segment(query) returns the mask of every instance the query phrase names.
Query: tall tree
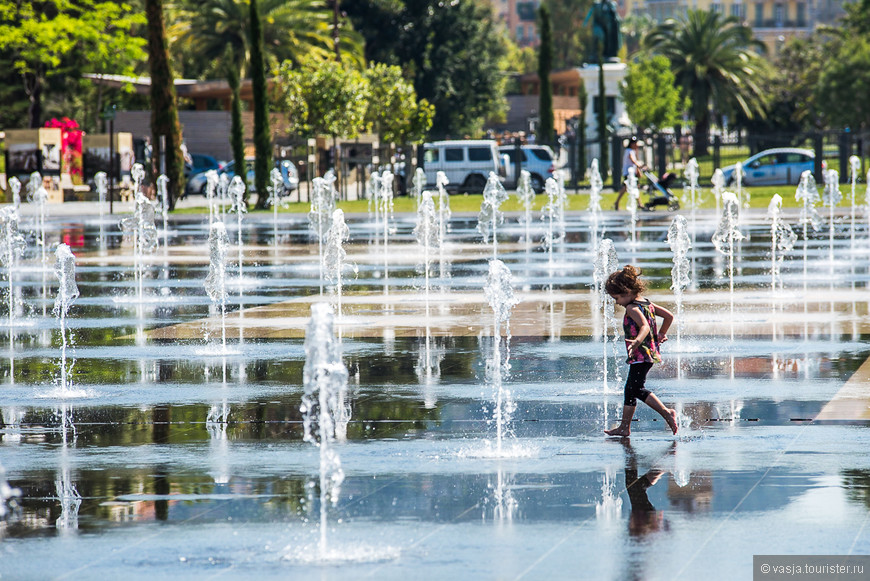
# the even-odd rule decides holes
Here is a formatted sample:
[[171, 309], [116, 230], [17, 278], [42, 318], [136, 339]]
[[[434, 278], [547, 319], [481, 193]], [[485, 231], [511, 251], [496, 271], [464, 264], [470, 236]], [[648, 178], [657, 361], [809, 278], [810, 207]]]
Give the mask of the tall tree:
[[170, 209], [174, 209], [175, 202], [184, 189], [183, 160], [181, 150], [181, 129], [178, 119], [174, 83], [169, 61], [164, 22], [163, 0], [145, 0], [145, 9], [148, 33], [148, 58], [151, 80], [151, 88], [150, 92], [152, 144], [155, 164], [164, 156], [166, 174], [169, 179], [169, 201]]
[[549, 144], [554, 143], [554, 119], [552, 85], [550, 78], [550, 74], [552, 70], [552, 56], [553, 50], [549, 11], [545, 5], [541, 5], [539, 9], [539, 25], [540, 39], [538, 67], [538, 74], [540, 87], [539, 96], [539, 115], [540, 119], [537, 134], [537, 138], [540, 143]]
[[593, 0], [544, 0], [541, 5], [546, 7], [550, 13], [553, 51], [553, 68], [557, 70], [581, 65], [586, 55], [584, 48], [589, 43], [591, 34], [589, 28], [583, 26], [583, 20]]
[[764, 44], [754, 39], [751, 28], [743, 24], [735, 17], [724, 18], [716, 11], [689, 10], [686, 15], [678, 19], [670, 19], [654, 28], [644, 42], [644, 47], [651, 52], [665, 56], [671, 63], [678, 84], [692, 103], [692, 116], [695, 122], [694, 135], [695, 156], [706, 155], [713, 112], [711, 107], [720, 112], [735, 107], [750, 117], [763, 113], [763, 94], [757, 82], [763, 65], [758, 53], [766, 50]]
[[[214, 69], [215, 63], [220, 63], [226, 47], [231, 46], [236, 57], [241, 77], [247, 77], [251, 53], [250, 30], [250, 0], [183, 0], [179, 5], [174, 24], [169, 32], [176, 40], [175, 55], [189, 76], [200, 77], [216, 74], [222, 76], [222, 72]], [[324, 0], [258, 0], [267, 66], [271, 68], [286, 60], [298, 62], [306, 54], [322, 60], [334, 58], [333, 21], [334, 16], [330, 1]], [[361, 66], [364, 61], [364, 41], [348, 22], [343, 21], [339, 27], [339, 49], [344, 59]]]
[[272, 161], [272, 151], [267, 94], [263, 31], [261, 25], [258, 4], [258, 0], [250, 0], [250, 38], [251, 53], [250, 57], [254, 114], [254, 145], [255, 149], [254, 176], [255, 187], [258, 194], [257, 208], [265, 210], [268, 197], [267, 189]]
[[[234, 162], [235, 174], [246, 180], [247, 176], [244, 151], [244, 131], [242, 119], [242, 102], [240, 96], [240, 79], [237, 62], [232, 47], [228, 45], [224, 58], [227, 80], [231, 90], [231, 130], [230, 143]], [[245, 197], [246, 201], [249, 193], [246, 189]]]
[[[407, 0], [403, 2], [384, 0], [356, 0], [343, 2], [342, 6], [366, 40], [366, 55], [370, 60], [401, 66], [413, 81], [418, 98], [425, 99], [434, 106], [436, 111], [431, 134], [440, 137], [479, 133], [487, 119], [504, 114], [506, 107], [504, 95], [508, 77], [502, 68], [507, 48], [505, 37], [493, 21], [491, 8], [475, 0]], [[371, 14], [379, 14], [382, 18], [373, 21]]]

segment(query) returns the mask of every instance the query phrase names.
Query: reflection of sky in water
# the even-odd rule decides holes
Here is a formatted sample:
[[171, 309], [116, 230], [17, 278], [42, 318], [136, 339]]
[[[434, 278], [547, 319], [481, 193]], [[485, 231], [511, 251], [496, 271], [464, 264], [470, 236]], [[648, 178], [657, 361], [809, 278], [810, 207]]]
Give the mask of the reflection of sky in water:
[[[55, 320], [38, 314], [53, 301], [53, 273], [29, 264], [16, 273], [21, 298], [28, 306], [15, 330], [15, 382], [0, 386], [0, 460], [11, 483], [22, 490], [18, 516], [0, 529], [0, 575], [27, 579], [36, 562], [43, 577], [212, 578], [418, 578], [422, 570], [431, 578], [565, 578], [566, 571], [600, 579], [749, 578], [752, 554], [869, 553], [870, 462], [866, 453], [866, 426], [807, 424], [870, 355], [863, 334], [738, 338], [734, 341], [688, 334], [665, 345], [665, 363], [652, 371], [647, 385], [681, 413], [681, 434], [674, 439], [650, 409], [639, 408], [629, 447], [600, 436], [605, 423], [619, 417], [622, 385], [612, 374], [603, 390], [600, 342], [586, 338], [514, 337], [510, 345], [511, 374], [505, 381], [516, 404], [505, 454], [493, 454], [492, 393], [483, 380], [488, 341], [474, 337], [432, 337], [427, 353], [425, 338], [343, 339], [341, 352], [350, 373], [347, 441], [336, 445], [346, 477], [337, 506], [330, 510], [330, 556], [316, 559], [318, 532], [306, 485], [318, 471], [318, 450], [301, 440], [302, 340], [230, 339], [226, 353], [207, 340], [135, 342], [137, 334], [210, 316], [210, 303], [203, 289], [207, 229], [198, 218], [180, 218], [172, 223], [173, 252], [191, 259], [164, 259], [159, 250], [144, 284], [150, 299], [141, 307], [129, 298], [135, 289], [124, 265], [99, 264], [99, 222], [84, 227], [85, 252], [94, 252], [77, 269], [81, 296], [69, 314], [74, 336], [73, 393], [57, 393]], [[271, 216], [249, 216], [242, 298], [232, 262], [228, 270], [229, 311], [317, 294], [320, 277], [301, 247], [274, 254]], [[592, 280], [586, 217], [569, 216], [567, 241], [556, 247], [552, 271], [540, 249], [518, 241], [525, 231], [510, 218], [500, 228], [500, 258], [512, 268], [517, 287], [587, 290]], [[640, 222], [641, 247], [628, 249], [625, 224], [606, 214], [602, 220], [623, 261], [641, 264], [657, 295], [668, 294], [670, 257], [663, 239], [671, 215], [661, 214]], [[453, 289], [480, 290], [486, 269], [474, 218], [456, 218], [448, 243]], [[723, 261], [708, 242], [716, 221], [699, 217], [694, 272], [701, 290], [715, 289], [718, 310], [698, 301], [687, 306], [696, 322], [723, 321]], [[769, 225], [752, 215], [735, 280], [753, 306], [767, 300]], [[347, 257], [360, 271], [345, 281], [348, 292], [382, 292], [381, 250], [373, 227], [349, 216], [352, 241]], [[400, 288], [419, 286], [411, 218], [398, 216], [389, 280]], [[861, 254], [853, 276], [846, 251], [838, 252], [837, 293], [858, 282], [856, 311], [836, 314], [857, 321], [866, 316], [867, 256]], [[810, 285], [828, 287], [827, 239], [822, 232], [810, 242]], [[291, 216], [279, 226], [281, 244], [308, 244], [307, 222]], [[783, 265], [787, 296], [800, 300], [803, 267], [795, 254]], [[124, 252], [117, 232], [103, 229], [107, 253]], [[646, 478], [642, 496], [632, 497], [626, 477]], [[76, 431], [64, 440], [59, 417], [70, 418]], [[0, 359], [0, 382], [9, 369], [9, 358]], [[608, 370], [625, 373], [621, 355]], [[825, 323], [826, 310], [811, 314]]]

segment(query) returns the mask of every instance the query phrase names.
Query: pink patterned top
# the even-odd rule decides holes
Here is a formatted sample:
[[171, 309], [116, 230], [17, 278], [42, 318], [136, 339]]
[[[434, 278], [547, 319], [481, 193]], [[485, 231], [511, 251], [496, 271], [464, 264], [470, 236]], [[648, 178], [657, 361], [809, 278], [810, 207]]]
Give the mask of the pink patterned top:
[[[626, 360], [628, 364], [645, 362], [656, 363], [661, 363], [661, 359], [657, 335], [658, 335], [656, 318], [654, 308], [652, 304], [647, 298], [642, 301], [636, 300], [631, 304], [635, 305], [640, 309], [650, 328], [650, 332], [644, 339], [641, 345], [635, 350], [634, 355]], [[640, 328], [636, 322], [626, 313], [623, 320], [623, 325], [626, 347], [628, 348], [629, 343], [639, 335]]]

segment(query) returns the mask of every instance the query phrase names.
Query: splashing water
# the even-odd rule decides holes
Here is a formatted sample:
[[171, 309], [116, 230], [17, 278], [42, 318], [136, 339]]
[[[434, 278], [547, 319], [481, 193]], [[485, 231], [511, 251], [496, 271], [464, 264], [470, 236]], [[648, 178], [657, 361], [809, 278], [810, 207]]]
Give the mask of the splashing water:
[[66, 327], [66, 319], [69, 309], [73, 302], [79, 295], [75, 277], [75, 258], [68, 245], [62, 243], [57, 247], [55, 273], [59, 282], [59, 287], [54, 306], [53, 313], [59, 320], [62, 344], [61, 351], [61, 390], [64, 394], [71, 385], [68, 375], [72, 368], [71, 364], [68, 370], [66, 360], [66, 353], [68, 342]]
[[132, 235], [134, 250], [134, 275], [136, 283], [139, 304], [143, 299], [144, 255], [152, 253], [158, 248], [158, 233], [155, 223], [155, 208], [153, 203], [137, 188], [144, 176], [144, 169], [141, 164], [135, 164], [131, 173], [134, 177], [135, 206], [133, 215], [122, 219], [120, 225], [123, 232]]
[[802, 203], [799, 220], [802, 227], [803, 249], [802, 257], [803, 269], [804, 319], [804, 336], [808, 337], [808, 306], [806, 302], [808, 282], [808, 228], [810, 227], [817, 232], [822, 222], [815, 206], [821, 201], [812, 171], [807, 170], [802, 173], [800, 182], [796, 190], [795, 197], [797, 201]]
[[[560, 201], [560, 196], [559, 187], [555, 179], [548, 178], [545, 183], [545, 191], [548, 197], [548, 201], [541, 211], [541, 220], [545, 221], [547, 225], [542, 241], [542, 247], [548, 252], [548, 263], [551, 270], [553, 266], [553, 256], [554, 246], [564, 238], [564, 218], [561, 222], [562, 227], [560, 230], [560, 216], [564, 216], [564, 208]], [[552, 269], [550, 275], [552, 278]]]
[[488, 243], [491, 235], [492, 241], [493, 255], [493, 259], [496, 259], [498, 255], [497, 248], [498, 244], [497, 237], [497, 228], [503, 221], [503, 214], [500, 210], [501, 204], [508, 199], [508, 195], [498, 176], [491, 171], [483, 192], [483, 199], [478, 218], [478, 224], [477, 229], [482, 234], [484, 244]]
[[524, 212], [520, 219], [525, 228], [525, 234], [524, 238], [526, 245], [527, 251], [530, 250], [531, 239], [530, 228], [532, 220], [532, 209], [535, 198], [535, 193], [532, 187], [530, 173], [526, 170], [521, 170], [520, 177], [518, 181], [516, 193]]
[[590, 189], [588, 210], [590, 211], [592, 225], [591, 229], [590, 248], [597, 249], [597, 233], [601, 210], [601, 192], [603, 188], [603, 181], [600, 173], [598, 158], [592, 160], [589, 172]]
[[309, 229], [316, 235], [318, 242], [320, 273], [320, 294], [323, 295], [323, 274], [324, 264], [323, 243], [330, 226], [330, 222], [335, 208], [335, 199], [333, 184], [336, 178], [330, 169], [323, 178], [315, 178], [312, 182], [311, 204], [309, 214]]
[[220, 308], [221, 320], [221, 328], [222, 350], [226, 352], [226, 304], [228, 296], [226, 288], [226, 266], [229, 242], [224, 222], [216, 221], [211, 226], [209, 236], [209, 251], [210, 255], [209, 272], [204, 282], [204, 287], [213, 304]]
[[[346, 430], [349, 413], [344, 401], [347, 389], [348, 371], [341, 359], [340, 344], [336, 341], [333, 331], [333, 310], [326, 304], [320, 303], [311, 306], [311, 319], [307, 327], [304, 345], [306, 356], [303, 372], [304, 393], [300, 407], [303, 418], [304, 440], [318, 447], [320, 454], [319, 486], [320, 498], [320, 540], [318, 550], [320, 557], [327, 555], [327, 526], [328, 506], [337, 504], [344, 475], [339, 456], [334, 447], [336, 440], [342, 439], [341, 431]], [[309, 486], [311, 496], [315, 485], [313, 482]]]
[[744, 175], [744, 170], [741, 162], [737, 162], [733, 173], [735, 182], [736, 196], [738, 200], [738, 204], [741, 204], [741, 200], [743, 200], [742, 205], [747, 208], [749, 207], [749, 192], [743, 192], [742, 182]]
[[277, 249], [278, 239], [278, 210], [281, 203], [281, 194], [283, 191], [283, 178], [281, 172], [278, 168], [273, 168], [270, 173], [270, 184], [268, 190], [268, 196], [267, 203], [272, 206], [273, 214], [273, 243]]
[[[512, 289], [512, 275], [510, 269], [500, 260], [494, 259], [489, 262], [489, 269], [484, 292], [489, 304], [493, 311], [493, 348], [491, 357], [486, 361], [486, 381], [491, 387], [495, 396], [493, 420], [496, 426], [496, 453], [500, 458], [503, 453], [503, 445], [505, 437], [513, 434], [510, 423], [515, 407], [510, 390], [503, 385], [510, 372], [510, 318], [512, 309], [519, 302]], [[503, 354], [501, 349], [502, 335], [504, 335], [505, 348]]]
[[674, 291], [676, 308], [676, 319], [677, 351], [681, 352], [683, 292], [691, 284], [690, 265], [688, 258], [688, 252], [694, 246], [687, 230], [687, 220], [683, 215], [677, 215], [669, 227], [666, 241], [673, 252], [673, 265], [671, 271], [672, 284], [670, 288]]
[[209, 170], [205, 172], [206, 186], [206, 199], [209, 212], [209, 227], [216, 220], [216, 209], [215, 202], [217, 195], [217, 190], [220, 178], [218, 174], [215, 170]]
[[219, 176], [213, 201], [215, 204], [215, 219], [223, 221], [225, 201], [228, 195], [228, 191], [230, 182], [230, 177], [225, 173], [219, 174]]
[[228, 190], [232, 204], [230, 211], [236, 213], [237, 217], [237, 231], [238, 265], [239, 292], [242, 293], [243, 265], [243, 241], [242, 234], [243, 230], [242, 225], [244, 215], [247, 213], [247, 204], [244, 198], [246, 187], [244, 182], [240, 176], [234, 176], [231, 182]]
[[739, 218], [739, 202], [735, 193], [725, 191], [722, 196], [723, 209], [718, 226], [712, 238], [713, 244], [717, 251], [728, 257], [729, 288], [730, 298], [730, 338], [733, 343], [734, 336], [734, 257], [738, 242], [745, 237], [738, 228]]
[[823, 198], [823, 205], [829, 209], [829, 241], [830, 287], [833, 291], [834, 271], [834, 241], [835, 225], [834, 208], [842, 201], [842, 197], [839, 187], [839, 173], [835, 170], [831, 169], [824, 172], [824, 178], [825, 184]]
[[850, 233], [850, 250], [854, 253], [855, 248], [854, 244], [855, 240], [854, 230], [855, 232], [856, 204], [856, 189], [861, 167], [861, 159], [854, 155], [849, 158], [851, 182], [851, 192]]
[[716, 215], [719, 215], [721, 210], [721, 197], [725, 190], [725, 182], [724, 175], [721, 169], [717, 168], [714, 172], [711, 178], [712, 190], [715, 199], [716, 207]]
[[384, 294], [389, 295], [389, 260], [388, 245], [389, 235], [391, 230], [390, 226], [393, 215], [393, 197], [394, 175], [388, 170], [382, 173], [381, 178], [379, 203], [381, 212], [383, 216], [383, 247], [384, 269]]
[[421, 201], [422, 195], [427, 182], [426, 176], [423, 168], [417, 167], [412, 181], [415, 200], [418, 205]]
[[336, 313], [339, 320], [342, 316], [342, 272], [345, 265], [346, 252], [343, 247], [343, 243], [349, 239], [349, 229], [345, 222], [344, 213], [340, 208], [333, 211], [330, 228], [327, 233], [324, 263], [326, 280], [335, 285], [335, 294], [337, 298]]
[[771, 291], [775, 295], [778, 289], [782, 291], [783, 283], [781, 272], [781, 267], [786, 253], [792, 250], [797, 239], [797, 236], [789, 224], [783, 221], [781, 214], [783, 200], [779, 194], [774, 194], [768, 207], [768, 216], [771, 220]]
[[0, 208], [0, 263], [5, 268], [8, 286], [7, 291], [8, 325], [8, 330], [10, 357], [10, 368], [9, 372], [10, 382], [14, 384], [14, 344], [15, 304], [13, 286], [16, 258], [20, 256], [26, 247], [26, 241], [24, 237], [19, 231], [19, 217], [13, 205]]
[[450, 182], [443, 170], [436, 173], [436, 182], [438, 206], [438, 218], [439, 238], [442, 242], [439, 247], [439, 277], [443, 280], [449, 276], [447, 265], [444, 254], [444, 245], [449, 227], [449, 223], [452, 215], [449, 202], [449, 196], [446, 187]]
[[431, 264], [433, 257], [433, 251], [440, 249], [441, 244], [440, 231], [438, 227], [437, 217], [431, 191], [423, 191], [417, 212], [417, 222], [414, 231], [417, 240], [423, 249], [423, 260], [424, 288], [427, 324], [429, 320], [429, 301]]
[[626, 206], [630, 214], [630, 234], [631, 238], [630, 242], [632, 247], [637, 247], [637, 215], [639, 204], [639, 200], [640, 194], [638, 186], [638, 181], [635, 167], [629, 167], [628, 174], [626, 180], [626, 185], [627, 201]]
[[108, 178], [106, 172], [97, 172], [94, 176], [94, 184], [98, 194], [100, 216], [101, 220], [104, 216], [104, 207], [108, 190]]
[[[616, 345], [619, 340], [619, 325], [615, 315], [615, 300], [605, 291], [605, 283], [609, 275], [618, 269], [618, 257], [612, 239], [602, 239], [597, 247], [593, 267], [593, 288], [596, 299], [596, 309], [600, 316], [602, 333], [603, 355], [602, 363], [603, 367], [603, 388], [606, 393], [608, 389], [608, 350], [616, 357]], [[616, 381], [620, 381], [618, 367], [616, 367]], [[609, 350], [611, 340], [613, 344]]]
[[161, 201], [161, 212], [163, 220], [164, 242], [164, 248], [168, 247], [168, 223], [169, 201], [169, 191], [168, 187], [169, 183], [169, 178], [165, 175], [161, 175], [157, 178], [156, 185], [159, 198]]
[[48, 192], [42, 185], [42, 175], [38, 172], [33, 172], [27, 184], [27, 198], [30, 203], [36, 204], [38, 208], [37, 221], [37, 244], [40, 248], [41, 256], [41, 264], [45, 264], [46, 260], [45, 221], [46, 217], [46, 204], [48, 197]]
[[17, 211], [20, 207], [21, 202], [20, 193], [22, 185], [20, 181], [17, 177], [13, 176], [8, 179], [8, 184], [9, 188], [12, 193], [12, 200], [13, 208]]

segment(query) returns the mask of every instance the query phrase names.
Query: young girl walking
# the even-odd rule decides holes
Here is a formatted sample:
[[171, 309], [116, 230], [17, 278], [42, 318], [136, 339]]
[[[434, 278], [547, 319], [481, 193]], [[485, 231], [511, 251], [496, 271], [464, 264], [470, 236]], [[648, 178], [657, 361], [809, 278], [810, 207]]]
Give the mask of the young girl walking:
[[[626, 381], [623, 413], [621, 423], [616, 427], [605, 431], [606, 435], [626, 437], [630, 435], [631, 423], [639, 398], [663, 417], [675, 435], [678, 429], [675, 410], [666, 407], [657, 396], [645, 388], [646, 377], [653, 364], [661, 362], [659, 344], [667, 340], [666, 333], [674, 319], [674, 315], [668, 310], [645, 299], [642, 295], [646, 288], [645, 282], [640, 278], [640, 271], [628, 264], [622, 270], [610, 274], [605, 284], [605, 291], [614, 299], [617, 304], [626, 308], [623, 323], [626, 347], [628, 353], [629, 373]], [[656, 315], [663, 319], [661, 328], [657, 327]]]

